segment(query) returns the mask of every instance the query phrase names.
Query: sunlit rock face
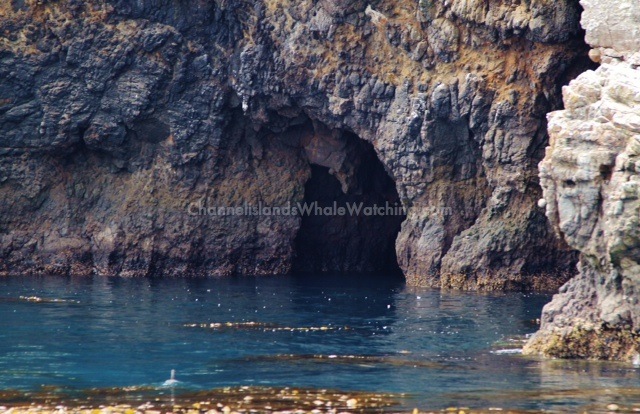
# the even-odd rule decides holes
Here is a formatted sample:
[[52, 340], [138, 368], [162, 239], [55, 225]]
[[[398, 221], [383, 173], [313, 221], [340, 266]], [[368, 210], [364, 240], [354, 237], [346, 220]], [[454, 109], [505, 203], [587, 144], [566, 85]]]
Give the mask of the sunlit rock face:
[[0, 270], [133, 275], [165, 274], [182, 275], [275, 274], [292, 270], [302, 218], [294, 215], [201, 215], [208, 207], [281, 206], [303, 202], [312, 165], [329, 168], [344, 190], [354, 178], [346, 167], [359, 161], [329, 147], [330, 159], [308, 149], [320, 137], [354, 136], [371, 144], [407, 213], [395, 243], [397, 261], [409, 284], [468, 289], [553, 289], [575, 274], [576, 256], [553, 232], [537, 202], [542, 196], [536, 167], [548, 142], [545, 114], [561, 107], [560, 85], [584, 70], [586, 50], [578, 24], [580, 8], [576, 0], [544, 1], [321, 0], [161, 1], [13, 1], [0, 4]]
[[594, 48], [589, 55], [602, 64], [597, 70], [585, 72], [564, 89], [565, 109], [549, 115], [550, 145], [540, 169], [547, 215], [557, 232], [573, 247], [580, 251], [580, 275], [565, 286], [544, 311], [541, 330], [529, 343], [528, 352], [541, 352], [554, 356], [571, 356], [631, 360], [640, 350], [640, 176], [640, 52], [640, 9], [635, 1], [603, 1], [585, 0], [582, 24], [587, 31], [587, 39]]

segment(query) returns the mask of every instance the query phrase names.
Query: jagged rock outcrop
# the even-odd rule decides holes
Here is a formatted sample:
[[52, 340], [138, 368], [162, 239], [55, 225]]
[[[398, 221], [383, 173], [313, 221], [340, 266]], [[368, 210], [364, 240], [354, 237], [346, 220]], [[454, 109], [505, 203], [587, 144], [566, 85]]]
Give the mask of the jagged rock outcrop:
[[640, 72], [640, 9], [635, 1], [582, 0], [585, 10], [582, 23], [587, 31], [587, 39], [594, 48], [589, 54], [602, 65], [597, 70], [585, 72], [564, 89], [565, 109], [549, 115], [550, 146], [540, 168], [547, 215], [558, 233], [573, 247], [580, 251], [580, 275], [568, 283], [544, 310], [541, 329], [528, 344], [526, 351], [530, 353], [541, 352], [549, 356], [612, 359], [631, 359], [640, 352]]
[[[13, 0], [0, 6], [0, 270], [138, 275], [195, 273], [208, 275], [285, 273], [292, 268], [300, 216], [266, 215], [214, 216], [197, 214], [203, 207], [257, 205], [281, 206], [303, 201], [312, 163], [321, 163], [310, 148], [327, 129], [336, 141], [351, 133], [372, 144], [408, 213], [396, 242], [397, 260], [410, 284], [473, 289], [555, 288], [574, 273], [575, 255], [554, 233], [536, 202], [541, 196], [536, 170], [547, 142], [545, 114], [561, 106], [559, 85], [584, 69], [586, 52], [578, 24], [580, 9], [576, 0], [497, 1], [457, 0], [293, 1], [289, 0], [143, 1]], [[348, 190], [355, 161], [340, 153], [329, 161], [343, 188]], [[327, 152], [345, 146], [337, 142]]]

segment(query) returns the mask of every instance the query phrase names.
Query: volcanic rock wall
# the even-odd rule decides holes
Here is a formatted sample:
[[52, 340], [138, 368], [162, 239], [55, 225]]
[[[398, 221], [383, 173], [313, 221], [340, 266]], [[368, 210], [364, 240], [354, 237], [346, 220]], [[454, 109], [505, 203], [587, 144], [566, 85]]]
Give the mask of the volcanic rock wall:
[[[295, 241], [301, 221], [299, 216], [216, 215], [197, 214], [202, 206], [285, 205], [302, 201], [314, 160], [305, 144], [319, 141], [334, 142], [355, 135], [371, 144], [394, 183], [408, 214], [396, 242], [397, 260], [410, 284], [472, 289], [555, 288], [573, 275], [576, 257], [554, 234], [537, 202], [541, 196], [537, 166], [548, 143], [545, 114], [561, 107], [560, 85], [584, 70], [586, 50], [578, 23], [580, 8], [576, 0], [457, 0], [445, 2], [426, 0], [239, 0], [43, 1], [15, 0], [0, 3], [0, 272], [26, 271], [136, 275], [163, 274], [268, 274], [289, 272], [295, 256]], [[342, 184], [348, 183], [350, 167], [330, 168]], [[335, 158], [348, 165], [356, 162], [345, 155]]]
[[631, 359], [640, 352], [640, 170], [640, 8], [635, 1], [609, 1], [583, 0], [584, 11], [582, 24], [587, 31], [587, 40], [594, 48], [589, 55], [602, 65], [595, 71], [589, 71], [576, 78], [564, 91], [565, 110], [549, 114], [550, 146], [541, 167], [541, 176], [547, 215], [558, 233], [573, 247], [580, 251], [580, 275], [569, 282], [544, 310], [541, 330], [530, 342], [525, 351], [553, 356], [610, 359]]

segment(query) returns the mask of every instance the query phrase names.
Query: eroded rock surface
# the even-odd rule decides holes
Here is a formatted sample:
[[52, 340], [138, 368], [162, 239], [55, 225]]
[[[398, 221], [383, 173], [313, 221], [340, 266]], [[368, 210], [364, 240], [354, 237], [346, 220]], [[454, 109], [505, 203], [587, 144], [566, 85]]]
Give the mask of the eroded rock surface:
[[350, 189], [349, 165], [357, 161], [342, 159], [339, 142], [312, 150], [318, 142], [328, 143], [349, 132], [371, 143], [408, 211], [396, 243], [397, 259], [410, 284], [473, 289], [554, 288], [574, 273], [575, 255], [555, 235], [536, 202], [541, 196], [536, 170], [547, 142], [545, 114], [561, 106], [559, 85], [583, 70], [585, 50], [578, 23], [580, 8], [575, 0], [498, 1], [362, 0], [121, 1], [15, 1], [0, 4], [0, 270], [134, 275], [195, 273], [208, 275], [281, 273], [291, 270], [300, 216], [209, 216], [187, 214], [200, 199], [208, 206], [281, 205], [302, 201], [312, 163], [331, 168], [344, 190]]
[[573, 247], [580, 251], [580, 275], [568, 283], [544, 310], [541, 330], [530, 342], [526, 350], [531, 353], [540, 352], [551, 356], [611, 359], [632, 359], [640, 350], [640, 175], [640, 35], [640, 9], [635, 1], [607, 1], [583, 0], [585, 10], [582, 23], [587, 30], [587, 39], [594, 48], [589, 55], [602, 64], [597, 70], [585, 72], [564, 89], [565, 109], [549, 115], [550, 146], [540, 168], [547, 215], [558, 233]]

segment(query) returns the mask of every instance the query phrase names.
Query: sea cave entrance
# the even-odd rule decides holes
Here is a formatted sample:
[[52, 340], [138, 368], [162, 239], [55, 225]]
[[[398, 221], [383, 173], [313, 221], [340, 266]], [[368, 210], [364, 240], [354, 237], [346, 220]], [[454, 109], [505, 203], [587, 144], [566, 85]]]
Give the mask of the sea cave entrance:
[[296, 255], [293, 266], [293, 272], [300, 273], [362, 274], [371, 273], [401, 278], [402, 273], [398, 265], [395, 250], [395, 242], [405, 217], [395, 184], [378, 158], [372, 145], [352, 133], [323, 131], [316, 126], [315, 131], [303, 144], [311, 165], [311, 176], [305, 187], [304, 204], [309, 209], [302, 217], [301, 225], [295, 241]]

